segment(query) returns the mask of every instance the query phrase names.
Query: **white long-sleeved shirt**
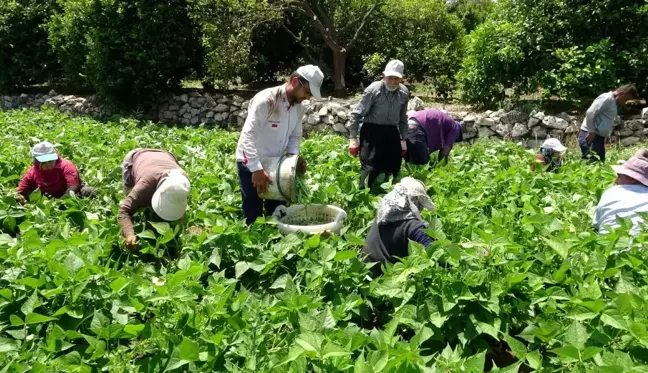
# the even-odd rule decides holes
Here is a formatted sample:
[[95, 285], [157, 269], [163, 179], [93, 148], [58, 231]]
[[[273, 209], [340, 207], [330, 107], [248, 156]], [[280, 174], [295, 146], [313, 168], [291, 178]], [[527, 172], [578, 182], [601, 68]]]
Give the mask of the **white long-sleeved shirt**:
[[597, 134], [604, 137], [609, 137], [611, 134], [614, 127], [614, 122], [617, 116], [617, 106], [613, 91], [608, 93], [601, 94], [592, 104], [587, 111], [586, 115], [581, 126], [581, 130]]
[[643, 220], [639, 213], [648, 213], [648, 187], [641, 184], [634, 184], [632, 185], [615, 185], [604, 192], [601, 198], [594, 214], [594, 227], [601, 233], [607, 233], [610, 228], [615, 228], [619, 226], [616, 220], [617, 216], [621, 218], [627, 218], [631, 219], [633, 226], [630, 233], [636, 236], [640, 231]]
[[236, 160], [244, 163], [252, 173], [264, 168], [259, 159], [269, 157], [280, 157], [286, 152], [290, 154], [298, 154], [303, 130], [302, 122], [306, 109], [304, 105], [296, 103], [290, 106], [286, 94], [286, 85], [266, 89], [256, 94], [251, 101], [248, 108], [248, 114], [239, 139], [236, 152]]

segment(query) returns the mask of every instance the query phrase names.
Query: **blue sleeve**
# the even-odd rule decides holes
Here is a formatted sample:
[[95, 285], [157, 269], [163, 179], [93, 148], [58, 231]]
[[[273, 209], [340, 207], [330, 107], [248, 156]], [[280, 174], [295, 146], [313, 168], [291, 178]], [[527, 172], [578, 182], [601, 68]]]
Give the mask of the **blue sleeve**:
[[417, 228], [409, 232], [409, 239], [418, 243], [422, 245], [427, 249], [431, 244], [434, 240], [428, 235], [420, 228]]

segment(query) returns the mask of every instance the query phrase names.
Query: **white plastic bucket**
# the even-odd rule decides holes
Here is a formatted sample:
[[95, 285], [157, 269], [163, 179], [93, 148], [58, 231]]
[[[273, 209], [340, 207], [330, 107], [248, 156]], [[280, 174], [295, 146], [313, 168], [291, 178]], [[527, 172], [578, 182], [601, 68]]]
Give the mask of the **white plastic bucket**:
[[343, 227], [343, 223], [347, 216], [346, 212], [340, 208], [332, 205], [316, 204], [311, 205], [295, 205], [290, 207], [278, 206], [272, 215], [282, 233], [287, 234], [301, 232], [308, 234], [316, 234], [326, 232], [339, 234]]
[[265, 158], [259, 159], [264, 169], [269, 175], [272, 182], [265, 193], [260, 194], [259, 197], [263, 199], [277, 200], [291, 202], [296, 201], [296, 171], [298, 155], [287, 155], [281, 157]]

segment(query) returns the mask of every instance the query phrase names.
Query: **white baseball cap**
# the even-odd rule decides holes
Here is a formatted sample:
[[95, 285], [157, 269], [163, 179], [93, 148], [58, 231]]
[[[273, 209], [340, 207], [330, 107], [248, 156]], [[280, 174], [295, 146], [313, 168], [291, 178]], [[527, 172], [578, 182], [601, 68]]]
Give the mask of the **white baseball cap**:
[[170, 171], [164, 178], [153, 195], [151, 203], [154, 211], [159, 217], [167, 221], [176, 221], [183, 217], [186, 211], [188, 198], [191, 189], [189, 180], [185, 175], [183, 171], [179, 169], [175, 169]]
[[383, 73], [384, 76], [394, 76], [400, 78], [402, 78], [404, 73], [404, 65], [402, 61], [398, 60], [392, 60], [387, 63], [387, 64], [385, 69]]
[[563, 145], [561, 143], [558, 139], [554, 138], [550, 138], [550, 139], [545, 140], [543, 144], [542, 143], [541, 148], [549, 149], [553, 150], [557, 152], [563, 152], [568, 149]]
[[436, 207], [429, 196], [427, 195], [427, 191], [425, 185], [420, 181], [414, 178], [410, 177], [405, 177], [398, 183], [407, 189], [408, 193], [411, 197], [416, 197], [420, 201], [422, 206], [427, 209], [431, 211], [435, 211]]
[[32, 148], [31, 152], [32, 158], [34, 158], [38, 161], [42, 163], [57, 160], [58, 156], [55, 149], [55, 146], [49, 142], [45, 141], [37, 144]]
[[299, 67], [296, 71], [296, 73], [309, 82], [311, 94], [316, 98], [321, 98], [321, 86], [323, 82], [324, 76], [321, 70], [317, 66], [313, 65], [306, 65]]

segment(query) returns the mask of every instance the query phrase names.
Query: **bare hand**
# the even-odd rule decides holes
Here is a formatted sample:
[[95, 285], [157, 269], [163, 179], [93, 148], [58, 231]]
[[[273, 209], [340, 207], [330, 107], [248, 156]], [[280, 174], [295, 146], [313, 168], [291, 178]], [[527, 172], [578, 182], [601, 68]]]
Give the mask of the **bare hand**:
[[304, 158], [300, 157], [299, 156], [297, 163], [297, 172], [302, 175], [306, 173], [307, 169], [307, 163]]
[[21, 205], [25, 205], [27, 201], [23, 195], [19, 194], [16, 198], [16, 201]]
[[586, 139], [586, 140], [588, 144], [592, 144], [595, 138], [595, 134], [593, 133], [589, 133]]
[[272, 184], [272, 181], [268, 173], [264, 170], [260, 170], [252, 173], [252, 182], [259, 195], [266, 192], [269, 184]]
[[138, 252], [137, 241], [137, 237], [134, 235], [130, 235], [125, 238], [125, 245], [127, 249], [134, 253]]

